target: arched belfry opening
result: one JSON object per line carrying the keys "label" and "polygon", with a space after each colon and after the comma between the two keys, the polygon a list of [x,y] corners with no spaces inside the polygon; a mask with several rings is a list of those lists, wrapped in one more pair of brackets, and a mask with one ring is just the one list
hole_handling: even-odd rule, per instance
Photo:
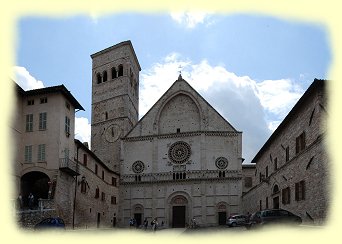
{"label": "arched belfry opening", "polygon": [[123,76],[123,66],[121,63],[118,67],[118,74],[119,78],[121,76]]}
{"label": "arched belfry opening", "polygon": [[28,207],[29,203],[28,202],[28,197],[30,193],[32,193],[34,197],[34,206],[37,206],[39,198],[44,199],[48,199],[49,185],[50,180],[48,176],[44,173],[36,171],[32,171],[25,174],[21,177],[21,194],[23,198],[23,203],[24,207]]}

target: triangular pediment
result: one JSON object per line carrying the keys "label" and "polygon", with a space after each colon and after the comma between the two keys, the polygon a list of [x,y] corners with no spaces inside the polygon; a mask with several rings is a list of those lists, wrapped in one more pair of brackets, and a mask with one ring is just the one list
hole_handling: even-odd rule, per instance
{"label": "triangular pediment", "polygon": [[207,101],[180,76],[152,107],[138,122],[126,136],[128,138],[133,137],[148,136],[168,134],[190,132],[237,132],[237,130],[214,109]]}

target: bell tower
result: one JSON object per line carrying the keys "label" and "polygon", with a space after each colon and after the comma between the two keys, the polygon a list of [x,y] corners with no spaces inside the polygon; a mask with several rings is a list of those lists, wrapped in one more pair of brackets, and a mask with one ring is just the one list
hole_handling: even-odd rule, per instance
{"label": "bell tower", "polygon": [[125,41],[91,55],[92,61],[92,104],[91,127],[91,147],[93,152],[111,169],[116,172],[119,172],[121,143],[120,138],[126,135],[138,121],[139,93],[139,74],[141,68],[132,45],[131,41]]}

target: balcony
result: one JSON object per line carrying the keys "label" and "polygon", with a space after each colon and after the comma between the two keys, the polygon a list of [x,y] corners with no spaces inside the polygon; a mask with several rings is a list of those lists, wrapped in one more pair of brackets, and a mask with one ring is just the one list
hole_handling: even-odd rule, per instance
{"label": "balcony", "polygon": [[64,172],[72,176],[76,176],[80,175],[79,172],[79,165],[75,162],[68,158],[60,158],[60,162],[59,169]]}

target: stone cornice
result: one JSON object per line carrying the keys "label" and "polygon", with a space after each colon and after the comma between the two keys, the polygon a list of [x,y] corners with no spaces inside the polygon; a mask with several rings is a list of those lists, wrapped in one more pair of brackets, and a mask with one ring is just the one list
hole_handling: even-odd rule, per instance
{"label": "stone cornice", "polygon": [[143,136],[131,137],[126,137],[122,139],[125,141],[138,141],[153,140],[154,138],[161,139],[173,138],[188,137],[199,136],[203,134],[207,136],[214,136],[229,137],[233,137],[237,136],[242,133],[241,132],[223,131],[193,131],[195,132],[190,132],[174,133],[170,134],[152,135]]}

